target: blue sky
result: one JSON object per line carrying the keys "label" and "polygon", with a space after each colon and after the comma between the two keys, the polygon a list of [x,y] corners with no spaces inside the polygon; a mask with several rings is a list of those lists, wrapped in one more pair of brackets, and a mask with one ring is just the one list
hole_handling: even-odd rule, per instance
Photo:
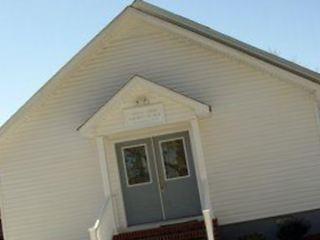
{"label": "blue sky", "polygon": [[[124,7],[133,1],[123,0],[27,0],[0,0],[0,126],[83,46],[121,11]],[[149,2],[206,25],[214,29],[265,50],[274,52],[283,57],[316,71],[320,72],[320,0],[314,0],[218,0],[150,0]]]}

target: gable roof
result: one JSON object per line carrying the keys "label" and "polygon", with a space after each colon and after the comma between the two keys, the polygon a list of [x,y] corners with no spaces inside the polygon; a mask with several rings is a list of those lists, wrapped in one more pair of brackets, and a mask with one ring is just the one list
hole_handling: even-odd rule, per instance
{"label": "gable roof", "polygon": [[135,88],[144,88],[148,92],[154,92],[165,97],[188,107],[193,110],[195,115],[201,118],[209,116],[212,110],[211,106],[207,104],[203,103],[196,99],[186,96],[171,89],[146,79],[140,76],[135,75],[110,98],[110,99],[82,124],[76,129],[85,135],[89,135],[88,133],[90,129],[95,127],[99,122],[103,115],[108,114],[108,111],[112,111],[113,108],[121,101],[122,97],[128,95]]}
{"label": "gable roof", "polygon": [[255,47],[214,30],[204,25],[198,23],[186,18],[165,10],[149,3],[145,2],[141,0],[136,0],[131,6],[136,9],[143,12],[148,14],[179,26],[185,29],[201,35],[205,37],[223,44],[237,50],[259,59],[270,64],[271,64],[302,77],[319,84],[320,82],[320,73],[318,73],[302,66]]}
{"label": "gable roof", "polygon": [[100,44],[108,34],[116,25],[117,21],[131,9],[134,9],[148,15],[172,24],[191,32],[224,45],[258,59],[264,62],[272,65],[303,78],[313,83],[320,84],[320,74],[311,70],[257,48],[211,29],[208,27],[150,4],[140,0],[136,0],[126,8],[114,19],[83,48],[65,65],[39,90],[0,128],[0,138],[10,129],[12,125],[22,118],[36,102],[40,102],[67,74],[70,70],[76,66]]}

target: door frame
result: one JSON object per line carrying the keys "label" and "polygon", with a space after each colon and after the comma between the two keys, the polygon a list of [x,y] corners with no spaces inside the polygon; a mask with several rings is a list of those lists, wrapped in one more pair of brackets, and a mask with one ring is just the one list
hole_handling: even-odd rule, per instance
{"label": "door frame", "polygon": [[[125,211],[125,208],[122,189],[120,181],[120,175],[115,146],[118,143],[139,139],[180,132],[185,131],[189,133],[191,148],[195,169],[195,171],[199,193],[201,207],[202,211],[209,209],[211,209],[211,203],[209,193],[209,187],[207,177],[206,166],[202,147],[199,123],[197,118],[194,118],[189,121],[176,123],[177,124],[163,125],[151,128],[129,131],[107,136],[102,136],[98,137],[104,142],[102,150],[105,152],[105,161],[107,161],[105,171],[102,170],[103,180],[108,178],[108,183],[104,184],[107,191],[111,196],[112,204],[114,207],[114,219],[115,225],[118,231],[124,231],[128,229],[127,218]],[[114,179],[110,179],[111,172],[110,163],[113,162],[112,170],[117,173],[113,173]],[[115,191],[113,189],[112,184],[116,184]]]}

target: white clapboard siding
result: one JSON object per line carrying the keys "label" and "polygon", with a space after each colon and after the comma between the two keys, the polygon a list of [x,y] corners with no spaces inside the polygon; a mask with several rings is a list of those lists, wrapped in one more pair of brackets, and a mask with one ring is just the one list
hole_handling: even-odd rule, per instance
{"label": "white clapboard siding", "polygon": [[317,208],[320,202],[320,154],[318,130],[315,117],[313,100],[309,93],[297,86],[280,80],[181,38],[132,20],[128,26],[128,30],[121,30],[121,36],[116,36],[88,62],[72,73],[55,92],[46,99],[41,108],[31,114],[29,118],[0,145],[3,209],[7,240],[22,240],[26,239],[43,240],[81,240],[88,239],[87,230],[93,223],[103,202],[103,193],[95,142],[82,137],[76,129],[113,95],[132,75],[137,74],[187,95],[212,105],[214,109],[213,118],[201,121],[201,129],[212,200],[217,215],[222,224]]}

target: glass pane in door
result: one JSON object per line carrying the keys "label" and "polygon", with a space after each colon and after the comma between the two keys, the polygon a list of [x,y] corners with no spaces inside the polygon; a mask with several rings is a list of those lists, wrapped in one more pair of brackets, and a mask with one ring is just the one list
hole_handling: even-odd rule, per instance
{"label": "glass pane in door", "polygon": [[162,141],[160,141],[160,145],[162,161],[164,168],[165,176],[167,180],[169,179],[173,179],[182,177],[189,176],[189,171],[186,156],[184,138],[179,138],[177,139]]}
{"label": "glass pane in door", "polygon": [[151,183],[150,173],[150,169],[148,161],[148,157],[146,151],[146,146],[144,145],[141,145],[137,146],[132,146],[123,148],[122,151],[125,168],[127,183],[130,186],[140,184]]}

